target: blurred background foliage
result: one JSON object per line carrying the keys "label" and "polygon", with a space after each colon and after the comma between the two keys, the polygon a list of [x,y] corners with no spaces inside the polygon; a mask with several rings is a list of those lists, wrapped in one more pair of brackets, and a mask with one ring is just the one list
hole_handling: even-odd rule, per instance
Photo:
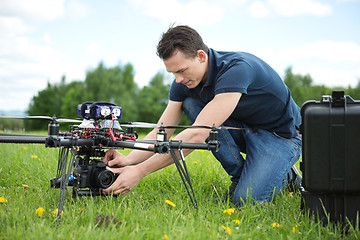
{"label": "blurred background foliage", "polygon": [[[139,121],[156,123],[167,104],[171,80],[168,73],[159,72],[150,80],[148,85],[140,88],[134,80],[134,68],[130,63],[123,65],[119,65],[112,67],[106,67],[101,61],[96,68],[88,71],[84,80],[79,80],[68,82],[66,80],[66,76],[63,76],[58,83],[53,84],[49,83],[45,89],[39,91],[32,99],[28,107],[27,114],[35,116],[38,115],[51,116],[55,115],[64,118],[78,118],[77,113],[77,105],[87,101],[94,102],[110,102],[122,107],[122,116],[120,122]],[[308,74],[306,75],[294,74],[291,67],[287,68],[283,77],[284,82],[288,86],[295,101],[300,107],[308,100],[320,100],[322,95],[331,95],[332,90],[344,90],[346,95],[349,95],[355,99],[360,99],[360,78],[358,85],[354,88],[350,86],[346,87],[328,87],[324,85],[314,85],[312,77]],[[48,126],[41,121],[28,121],[4,119],[0,119],[0,129],[9,129],[17,131],[22,129],[31,130],[45,130]],[[186,125],[191,123],[183,117],[180,124]]]}

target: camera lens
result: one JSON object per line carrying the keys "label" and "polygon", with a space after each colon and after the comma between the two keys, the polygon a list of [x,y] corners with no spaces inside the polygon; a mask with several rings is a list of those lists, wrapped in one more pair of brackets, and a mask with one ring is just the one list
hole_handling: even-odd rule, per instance
{"label": "camera lens", "polygon": [[105,171],[100,172],[98,176],[98,183],[99,187],[104,189],[110,187],[115,180],[115,176],[114,173],[108,170],[103,170]]}

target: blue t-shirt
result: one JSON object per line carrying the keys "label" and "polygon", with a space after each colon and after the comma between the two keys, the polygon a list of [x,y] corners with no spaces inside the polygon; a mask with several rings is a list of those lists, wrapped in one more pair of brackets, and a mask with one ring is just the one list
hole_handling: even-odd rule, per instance
{"label": "blue t-shirt", "polygon": [[235,92],[241,92],[242,96],[230,118],[255,128],[259,128],[274,132],[281,136],[288,138],[297,136],[296,128],[301,123],[300,109],[296,104],[292,98],[289,90],[275,70],[262,60],[251,54],[243,52],[222,52],[209,49],[209,71],[207,79],[204,85],[199,84],[196,88],[190,89],[181,83],[173,82],[169,94],[169,99],[173,101],[183,101],[188,97],[193,97],[200,100],[206,104],[212,100],[216,94]]}

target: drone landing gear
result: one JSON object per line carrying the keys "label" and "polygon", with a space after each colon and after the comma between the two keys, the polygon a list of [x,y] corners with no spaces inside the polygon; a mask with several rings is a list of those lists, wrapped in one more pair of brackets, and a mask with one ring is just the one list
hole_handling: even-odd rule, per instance
{"label": "drone landing gear", "polygon": [[60,222],[66,195],[67,190],[69,183],[70,175],[72,171],[75,161],[75,155],[71,149],[71,155],[69,163],[67,165],[70,148],[62,148],[59,154],[59,158],[58,175],[62,180],[60,183],[60,193],[58,207],[57,220],[57,224],[61,223]]}
{"label": "drone landing gear", "polygon": [[57,217],[57,223],[59,224],[61,217],[66,195],[68,186],[73,186],[72,197],[75,198],[85,196],[89,196],[93,197],[98,196],[106,196],[102,193],[101,188],[108,188],[116,179],[117,175],[106,169],[106,165],[100,159],[104,154],[103,150],[94,149],[81,146],[82,147],[60,147],[57,174],[56,178],[50,180],[50,187],[60,188],[60,192]]}
{"label": "drone landing gear", "polygon": [[178,150],[181,159],[181,163],[179,160],[179,159],[174,150],[171,149],[170,152],[172,156],[174,162],[176,166],[183,183],[189,196],[191,201],[194,206],[195,209],[197,209],[197,202],[194,191],[189,174],[187,168],[185,160],[183,153],[181,149]]}
{"label": "drone landing gear", "polygon": [[100,189],[96,188],[91,189],[87,190],[76,190],[74,187],[73,190],[73,198],[79,197],[83,197],[83,196],[87,197],[92,196],[90,197],[103,196],[109,196],[107,195],[102,193],[102,191]]}

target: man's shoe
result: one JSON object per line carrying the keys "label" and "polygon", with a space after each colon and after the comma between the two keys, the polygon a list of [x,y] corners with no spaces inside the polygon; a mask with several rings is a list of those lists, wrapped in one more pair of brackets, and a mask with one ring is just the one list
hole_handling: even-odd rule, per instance
{"label": "man's shoe", "polygon": [[222,201],[223,202],[227,202],[227,200],[231,201],[233,200],[233,196],[236,188],[238,184],[238,181],[233,181],[232,183],[225,192],[222,197],[219,198],[219,197],[212,199],[216,202]]}
{"label": "man's shoe", "polygon": [[292,178],[289,183],[288,188],[289,191],[294,192],[295,192],[301,189],[302,177],[301,175],[295,166],[294,164],[291,169],[293,177]]}

